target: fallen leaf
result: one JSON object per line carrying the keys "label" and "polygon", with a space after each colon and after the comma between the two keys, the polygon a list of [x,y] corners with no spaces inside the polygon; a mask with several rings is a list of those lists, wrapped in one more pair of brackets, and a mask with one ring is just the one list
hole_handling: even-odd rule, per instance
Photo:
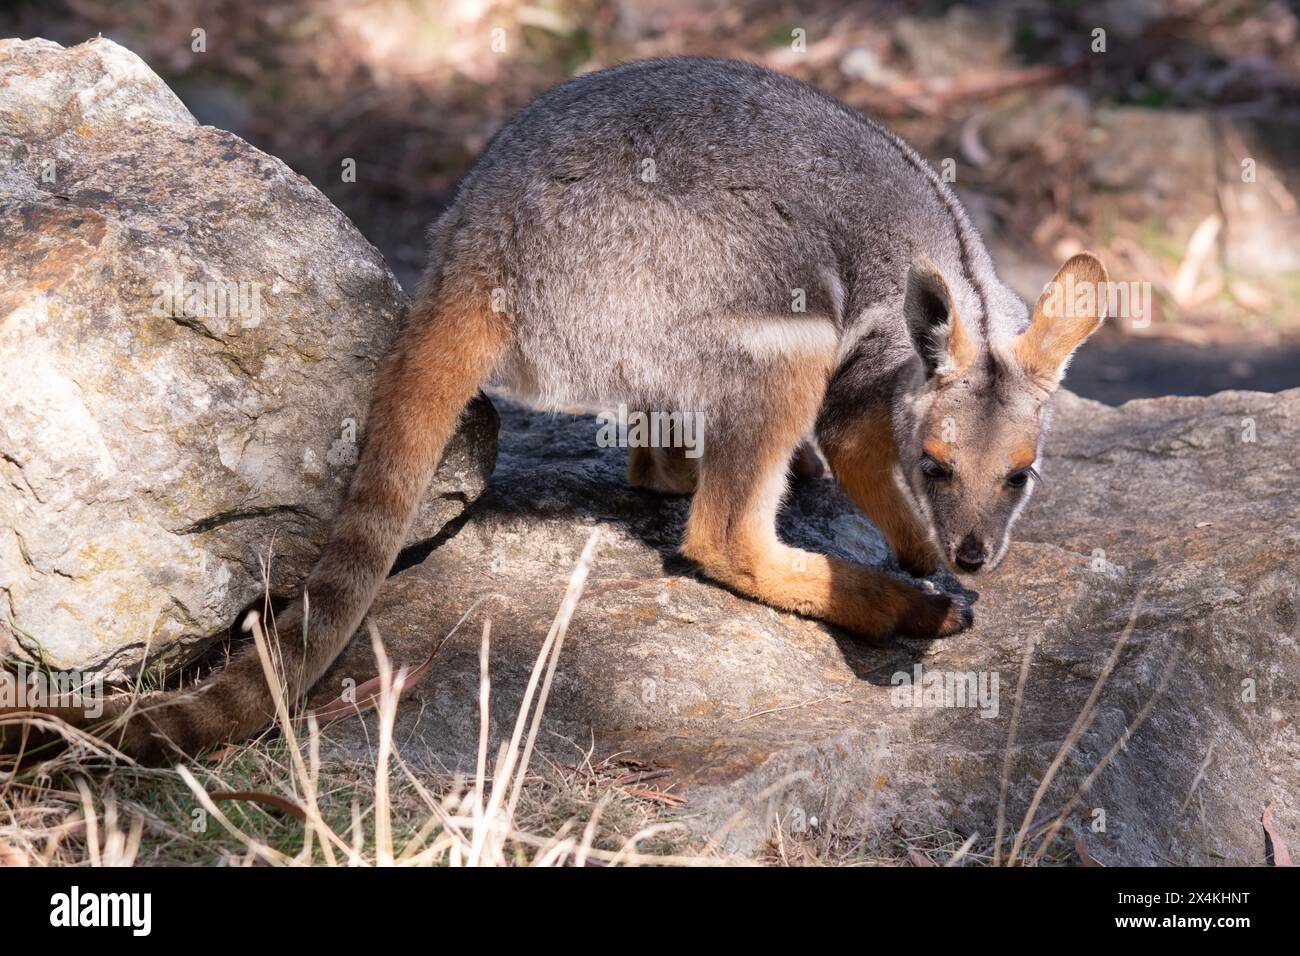
{"label": "fallen leaf", "polygon": [[619,777],[611,782],[613,786],[625,786],[633,784],[638,784],[671,775],[672,771],[668,769],[662,769],[650,772],[636,771]]}
{"label": "fallen leaf", "polygon": [[219,764],[238,750],[239,746],[234,744],[230,744],[211,752],[203,757],[203,762],[211,764]]}
{"label": "fallen leaf", "polygon": [[1090,855],[1083,837],[1078,837],[1075,841],[1074,847],[1082,867],[1103,867],[1105,866]]}
{"label": "fallen leaf", "polygon": [[913,849],[909,849],[908,854],[909,858],[914,866],[919,867],[935,867],[938,865],[926,856],[918,851]]}
{"label": "fallen leaf", "polygon": [[[347,700],[342,696],[312,711],[317,720],[322,724],[346,717],[360,714],[377,706],[381,698],[382,676],[376,676],[357,686],[353,692],[354,700]],[[393,676],[393,692],[398,698],[408,688],[419,682],[431,667],[434,659],[445,642],[445,637],[415,670],[408,672],[403,668]]]}
{"label": "fallen leaf", "polygon": [[1266,860],[1272,865],[1278,867],[1291,867],[1295,865],[1291,859],[1288,847],[1278,834],[1274,826],[1273,815],[1274,801],[1270,800],[1263,813],[1262,822],[1266,838]]}
{"label": "fallen leaf", "polygon": [[687,803],[686,798],[669,792],[646,788],[619,788],[634,798],[662,804],[669,807],[678,807],[683,806]]}
{"label": "fallen leaf", "polygon": [[231,801],[250,802],[268,805],[288,814],[301,821],[306,821],[306,812],[296,803],[286,798],[273,794],[254,791],[232,791],[228,792],[213,792],[208,795],[215,802]]}

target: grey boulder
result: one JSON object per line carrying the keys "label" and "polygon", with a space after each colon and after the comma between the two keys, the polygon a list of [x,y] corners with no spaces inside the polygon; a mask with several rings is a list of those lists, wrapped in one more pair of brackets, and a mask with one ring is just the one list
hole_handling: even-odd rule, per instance
{"label": "grey boulder", "polygon": [[[221,129],[199,126],[174,94],[132,52],[101,38],[67,49],[46,40],[0,40],[0,590],[0,653],[120,679],[149,659],[185,659],[226,628],[262,590],[264,562],[273,593],[289,593],[314,559],[355,462],[376,366],[401,321],[406,297],[378,253],[319,191],[280,162]],[[480,492],[495,456],[495,412],[480,400],[426,500],[412,540],[428,539]]]}

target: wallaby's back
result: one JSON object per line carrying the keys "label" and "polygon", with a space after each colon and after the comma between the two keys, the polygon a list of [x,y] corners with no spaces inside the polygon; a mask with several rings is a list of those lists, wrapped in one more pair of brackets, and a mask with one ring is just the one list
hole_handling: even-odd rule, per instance
{"label": "wallaby's back", "polygon": [[[709,394],[691,394],[690,383],[716,381],[718,364],[734,353],[736,339],[753,335],[736,320],[779,317],[786,321],[843,325],[872,304],[897,296],[912,257],[921,250],[952,275],[960,307],[972,318],[988,314],[987,296],[1004,296],[977,236],[950,192],[911,149],[885,130],[811,86],[755,65],[727,60],[667,59],[640,62],[576,78],[539,98],[498,133],[464,182],[452,207],[434,229],[434,258],[473,266],[499,293],[514,342],[499,367],[500,380],[546,405],[625,400],[651,407],[708,406]],[[806,313],[792,310],[794,290],[804,290]],[[900,324],[898,344],[909,348]]]}

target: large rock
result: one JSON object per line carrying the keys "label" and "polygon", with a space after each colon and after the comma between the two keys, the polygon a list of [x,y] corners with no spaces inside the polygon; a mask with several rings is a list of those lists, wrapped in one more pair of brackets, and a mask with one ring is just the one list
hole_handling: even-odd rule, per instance
{"label": "large rock", "polygon": [[[943,641],[861,641],[827,626],[762,607],[694,576],[672,556],[688,506],[625,487],[623,452],[596,448],[594,419],[554,419],[510,408],[504,412],[500,465],[487,491],[460,528],[422,563],[390,579],[372,615],[396,665],[416,665],[467,611],[474,610],[399,711],[397,739],[406,759],[433,770],[472,771],[478,730],[478,647],[483,617],[492,616],[492,734],[508,735],[522,689],[582,545],[595,528],[605,538],[560,660],[539,744],[562,761],[579,762],[594,742],[593,762],[616,752],[672,770],[660,783],[687,797],[687,820],[704,835],[746,810],[728,838],[735,850],[755,850],[778,816],[790,830],[818,816],[822,826],[952,828],[991,841],[1020,664],[1027,645],[1035,645],[1008,780],[1008,817],[1013,831],[1131,617],[1134,626],[1099,697],[1096,715],[1043,800],[1040,820],[1056,813],[1151,700],[1155,705],[1071,813],[1067,834],[1082,832],[1093,855],[1107,863],[1259,863],[1264,857],[1263,809],[1272,800],[1282,836],[1300,844],[1299,651],[1300,479],[1293,450],[1300,444],[1300,390],[1278,394],[1238,393],[1132,402],[1118,410],[1062,393],[1040,491],[1021,523],[1010,556],[994,576],[979,579],[975,629]],[[798,485],[783,516],[782,533],[792,541],[880,564],[888,559],[880,537],[826,479]],[[996,709],[904,705],[894,682],[921,666],[924,673],[998,678]],[[369,642],[359,639],[316,690],[319,701],[374,673]],[[335,759],[372,759],[373,715],[336,724],[330,731]]]}
{"label": "large rock", "polygon": [[[5,598],[0,653],[42,657],[52,665],[123,676],[150,654],[186,655],[228,624],[262,589],[261,561],[269,555],[272,590],[287,593],[311,563],[354,464],[376,364],[399,323],[406,299],[381,258],[340,212],[301,176],[227,132],[198,125],[182,104],[135,55],[105,39],[68,49],[44,40],[0,41],[0,560],[0,586]],[[413,540],[431,537],[481,490],[495,455],[495,413],[482,402],[428,498]]]}

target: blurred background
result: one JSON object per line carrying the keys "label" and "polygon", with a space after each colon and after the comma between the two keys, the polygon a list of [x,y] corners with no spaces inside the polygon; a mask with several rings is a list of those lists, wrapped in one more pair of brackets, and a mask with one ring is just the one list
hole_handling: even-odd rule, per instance
{"label": "blurred background", "polygon": [[[1227,388],[1274,390],[1300,385],[1300,18],[1287,3],[1222,0],[1106,0],[1102,2],[775,2],[768,0],[126,0],[12,0],[0,10],[0,34],[76,44],[101,33],[131,48],[170,84],[200,122],[228,129],[282,160],[325,192],[382,252],[404,285],[412,289],[422,266],[424,230],[452,196],[456,183],[497,128],[530,99],[571,75],[632,59],[681,53],[750,59],[810,81],[900,132],[940,170],[947,169],[1007,280],[1031,301],[1062,259],[1085,246],[1104,256],[1114,281],[1150,283],[1152,303],[1142,314],[1111,322],[1077,358],[1067,382],[1075,391],[1109,403],[1162,394],[1205,394]],[[355,182],[343,174],[346,159],[355,160]],[[205,50],[194,51],[194,30],[202,30]]]}

